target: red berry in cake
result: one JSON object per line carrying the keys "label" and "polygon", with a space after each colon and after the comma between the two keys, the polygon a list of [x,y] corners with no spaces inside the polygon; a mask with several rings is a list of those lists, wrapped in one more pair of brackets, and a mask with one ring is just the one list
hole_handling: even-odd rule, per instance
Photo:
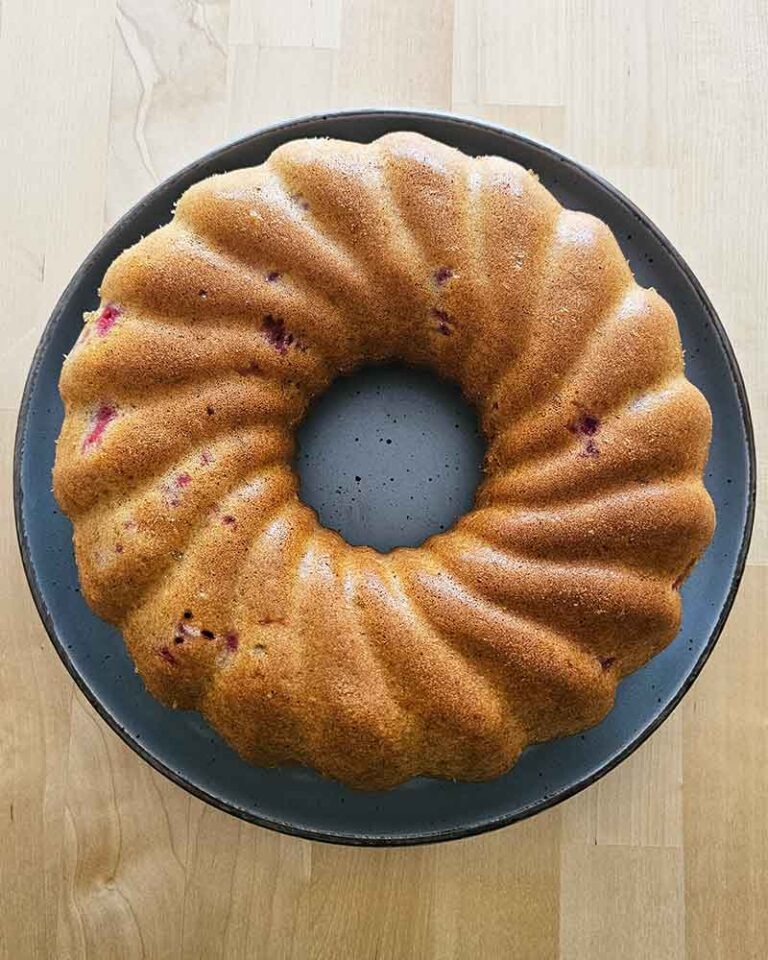
{"label": "red berry in cake", "polygon": [[177,665],[178,661],[177,659],[167,646],[162,646],[159,651],[159,655],[168,663],[172,665]]}
{"label": "red berry in cake", "polygon": [[436,330],[440,333],[447,336],[453,332],[454,321],[448,313],[447,311],[436,308],[435,307],[432,312],[437,321]]}
{"label": "red berry in cake", "polygon": [[118,307],[109,303],[102,310],[95,322],[95,328],[97,333],[101,336],[105,336],[112,328],[120,315],[120,311]]}
{"label": "red berry in cake", "polygon": [[601,426],[601,422],[598,417],[588,413],[582,413],[576,420],[567,424],[567,428],[572,434],[586,438],[586,442],[583,448],[578,455],[582,457],[590,458],[599,456],[599,447],[593,438],[599,431]]}
{"label": "red berry in cake", "polygon": [[281,318],[268,314],[264,319],[262,325],[262,333],[266,340],[281,354],[285,354],[290,346],[294,341],[294,335],[286,330],[284,322]]}
{"label": "red berry in cake", "polygon": [[179,505],[181,501],[181,492],[192,483],[192,478],[187,472],[183,472],[176,475],[171,481],[167,481],[163,483],[161,488],[165,497],[166,501],[169,506],[175,507]]}
{"label": "red berry in cake", "polygon": [[583,449],[580,452],[578,456],[590,458],[599,456],[600,451],[597,445],[593,439],[589,437]]}
{"label": "red berry in cake", "polygon": [[596,416],[586,413],[584,413],[576,420],[568,424],[568,430],[573,434],[585,436],[593,436],[599,432],[601,424],[600,420]]}
{"label": "red berry in cake", "polygon": [[437,286],[443,286],[454,276],[452,269],[448,267],[440,267],[434,274],[434,281]]}
{"label": "red berry in cake", "polygon": [[239,643],[239,639],[237,633],[233,632],[228,632],[225,638],[226,647],[231,653],[237,650]]}
{"label": "red berry in cake", "polygon": [[89,429],[83,440],[82,447],[82,452],[86,453],[99,445],[102,440],[105,431],[109,424],[115,420],[118,414],[117,407],[109,403],[103,403],[96,411],[90,422]]}

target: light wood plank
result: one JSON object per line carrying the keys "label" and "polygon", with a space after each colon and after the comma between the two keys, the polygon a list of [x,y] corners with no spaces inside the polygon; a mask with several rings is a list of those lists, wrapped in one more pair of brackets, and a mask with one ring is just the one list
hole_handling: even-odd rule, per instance
{"label": "light wood plank", "polygon": [[[336,105],[333,90],[337,55],[332,50],[309,47],[284,47],[264,48],[253,45],[237,45],[230,52],[230,96],[227,134],[233,137],[244,135],[266,125],[300,115],[327,110]],[[291,76],[291,84],[274,84],[275,77]],[[262,95],[265,89],[272,90],[269,98]]]}
{"label": "light wood plank", "polygon": [[564,836],[572,843],[629,847],[658,847],[681,848],[683,843],[682,715],[678,710],[631,757],[599,782],[567,802],[563,809]]}
{"label": "light wood plank", "polygon": [[731,619],[709,663],[684,704],[684,773],[686,786],[684,811],[688,956],[693,960],[730,960],[735,957],[759,959],[768,956],[768,911],[764,908],[768,886],[768,642],[768,566],[749,568]]}
{"label": "light wood plank", "polygon": [[168,919],[176,916],[185,881],[185,850],[174,845],[170,819],[185,816],[189,801],[174,788],[167,803],[165,785],[159,788],[151,769],[119,741],[78,694],[72,701],[71,728],[67,769],[66,829],[64,837],[64,888],[59,907],[56,956],[97,956],[107,942],[113,957],[169,956],[178,953],[180,926]]}
{"label": "light wood plank", "polygon": [[467,116],[476,117],[507,128],[557,147],[565,145],[566,131],[566,109],[560,106],[515,106],[503,104],[458,101],[454,99],[453,110],[457,113]]}
{"label": "light wood plank", "polygon": [[560,907],[560,811],[556,809],[494,834],[438,848],[437,857],[439,883],[434,900],[436,957],[514,957],[523,960],[548,960],[558,955],[559,929],[556,921]]}
{"label": "light wood plank", "polygon": [[[620,10],[609,0],[599,0],[588,4],[574,4],[569,11],[567,30],[568,40],[567,52],[569,85],[565,98],[569,122],[568,141],[570,150],[584,161],[598,167],[610,164],[629,166],[667,166],[679,116],[675,97],[667,94],[670,84],[669,72],[673,69],[678,25],[675,18],[676,4],[653,0]],[[604,26],[608,20],[613,20],[609,33]]]}
{"label": "light wood plank", "polygon": [[308,911],[294,943],[294,955],[298,959],[306,949],[315,960],[353,959],[359,957],[433,956],[431,912],[436,894],[435,852],[427,848],[408,850],[355,850],[315,845],[312,851],[312,877]]}
{"label": "light wood plank", "polygon": [[227,94],[227,46],[228,0],[200,3],[156,3],[151,0],[121,0],[116,17],[114,64],[111,85],[106,225],[110,224],[159,181],[224,140]]}
{"label": "light wood plank", "polygon": [[[0,647],[0,891],[0,957],[29,957],[50,955],[54,949],[58,901],[62,876],[61,864],[66,796],[66,766],[70,740],[68,716],[73,687],[53,650],[33,606],[21,565],[13,527],[10,472],[7,468],[0,477],[0,567],[4,574],[0,581],[0,614],[2,622],[10,626]],[[0,415],[0,455],[5,465],[10,464],[16,416],[4,411]]]}
{"label": "light wood plank", "polygon": [[320,958],[397,957],[411,956],[434,958],[490,956],[513,956],[522,960],[547,960],[557,955],[560,846],[560,812],[554,811],[491,836],[436,846],[401,850],[359,850],[313,845],[309,907],[297,943],[313,942],[312,955]]}
{"label": "light wood plank", "polygon": [[[14,409],[23,385],[29,361],[50,310],[80,261],[101,233],[104,196],[104,178],[114,0],[83,0],[78,17],[53,0],[40,0],[35,11],[22,0],[4,0],[0,28],[0,114],[3,124],[3,147],[0,151],[0,222],[3,228],[0,238],[0,295],[3,304],[0,393],[0,408]],[[99,58],[90,56],[95,49],[103,53]]]}
{"label": "light wood plank", "polygon": [[684,956],[685,934],[684,913],[683,850],[646,847],[642,848],[593,847],[567,844],[563,847],[560,939],[562,960],[592,960],[596,957],[629,960],[677,960]]}
{"label": "light wood plank", "polygon": [[476,52],[479,68],[479,102],[518,105],[558,106],[565,103],[566,78],[564,56],[568,48],[566,42],[567,30],[571,25],[567,17],[567,6],[558,0],[542,0],[535,4],[520,0],[480,0],[477,13],[479,34]]}
{"label": "light wood plank", "polygon": [[291,956],[298,930],[305,929],[313,847],[309,842],[280,836],[240,822],[195,800],[191,810],[187,878],[182,907],[183,944],[182,955],[229,958],[261,956],[280,958]]}
{"label": "light wood plank", "polygon": [[261,48],[319,48],[338,49],[341,43],[342,0],[282,0],[279,15],[272,0],[231,0],[231,9],[229,38],[232,46],[242,44],[255,45]]}
{"label": "light wood plank", "polygon": [[341,43],[334,86],[334,102],[342,106],[378,105],[391,106],[416,106],[448,109],[451,101],[452,67],[453,5],[442,0],[413,0],[407,3],[383,3],[378,0],[358,0],[343,6]]}

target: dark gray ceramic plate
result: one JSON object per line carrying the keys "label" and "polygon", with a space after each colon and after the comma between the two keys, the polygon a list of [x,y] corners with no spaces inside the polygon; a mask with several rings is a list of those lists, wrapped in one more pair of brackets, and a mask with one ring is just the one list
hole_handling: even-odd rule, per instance
{"label": "dark gray ceramic plate", "polygon": [[[85,260],[56,306],[33,361],[20,411],[15,462],[15,494],[18,535],[28,579],[46,629],[67,668],[101,716],[148,762],[197,796],[240,817],[274,829],[323,840],[361,844],[405,844],[455,838],[503,826],[550,806],[593,782],[633,751],[667,716],[695,678],[713,648],[731,606],[744,564],[753,518],[755,483],[754,448],[747,399],[733,351],[708,299],[684,261],[648,219],[612,186],[557,151],[505,130],[452,116],[396,111],[360,111],[298,120],[273,127],[217,150],[170,178],[125,215]],[[510,773],[484,785],[416,779],[388,793],[357,793],[303,769],[260,770],[243,763],[196,714],[166,710],[145,692],[115,631],[93,615],[80,596],[70,540],[71,530],[51,495],[50,473],[62,414],[57,385],[62,359],[77,337],[83,312],[97,305],[97,288],[110,261],[128,246],[170,218],[174,202],[187,186],[213,173],[261,163],[279,143],[298,137],[327,136],[366,141],[398,128],[416,130],[473,154],[499,154],[534,170],[566,206],[592,212],[611,225],[640,283],[655,286],[671,303],[679,319],[690,377],[707,396],[714,412],[714,434],[706,482],[717,507],[718,527],[713,543],[683,588],[684,618],[679,636],[664,653],[620,685],[616,706],[604,722],[586,734],[530,748]],[[326,523],[340,527],[354,543],[367,540],[381,547],[417,541],[469,505],[477,476],[478,445],[471,416],[453,391],[424,374],[384,367],[335,386],[300,433],[300,461],[305,497],[318,507]]]}

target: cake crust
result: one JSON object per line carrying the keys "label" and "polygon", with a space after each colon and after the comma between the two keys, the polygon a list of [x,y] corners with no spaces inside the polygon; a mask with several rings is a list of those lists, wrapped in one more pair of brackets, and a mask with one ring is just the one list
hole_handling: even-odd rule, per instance
{"label": "cake crust", "polygon": [[[612,709],[617,682],[667,646],[681,622],[679,587],[712,537],[716,515],[702,479],[711,433],[710,406],[686,377],[676,316],[658,293],[638,286],[609,227],[589,214],[563,209],[532,173],[500,157],[473,158],[415,133],[393,133],[367,145],[325,139],[293,141],[277,149],[263,165],[204,179],[180,197],[172,221],[118,256],[103,278],[100,309],[89,316],[60,377],[65,414],[56,452],[53,492],[74,526],[74,547],[84,595],[95,612],[118,627],[149,691],[168,706],[198,710],[245,759],[258,765],[306,764],[353,787],[383,790],[419,774],[479,781],[509,770],[526,745],[586,729]],[[310,404],[341,372],[390,358],[425,365],[458,383],[477,411],[488,449],[475,507],[452,528],[419,546],[386,553],[349,545],[301,502],[291,464],[294,431]]]}

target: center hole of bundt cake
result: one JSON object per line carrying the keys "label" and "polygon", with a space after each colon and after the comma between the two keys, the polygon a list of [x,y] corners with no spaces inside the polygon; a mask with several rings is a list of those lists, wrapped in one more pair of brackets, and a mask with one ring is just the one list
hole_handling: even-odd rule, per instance
{"label": "center hole of bundt cake", "polygon": [[352,545],[369,545],[383,552],[398,546],[417,546],[429,536],[447,529],[472,506],[485,449],[475,414],[457,387],[427,371],[394,364],[370,366],[336,380],[310,410],[298,433],[296,468],[300,478],[302,499],[316,510],[323,525],[339,532]]}

